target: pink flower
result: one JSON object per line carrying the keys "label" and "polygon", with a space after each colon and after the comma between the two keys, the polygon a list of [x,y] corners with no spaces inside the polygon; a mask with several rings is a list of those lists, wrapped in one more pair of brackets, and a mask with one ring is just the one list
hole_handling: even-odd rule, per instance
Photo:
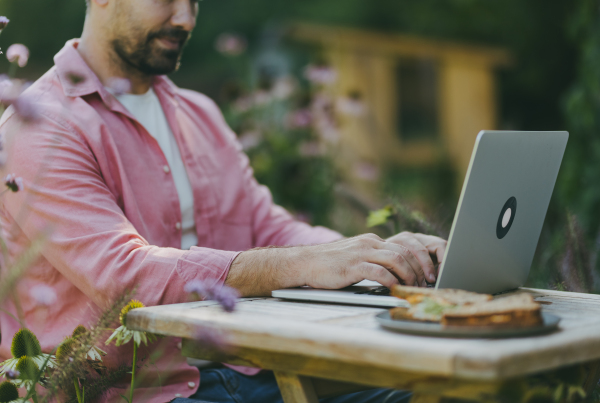
{"label": "pink flower", "polygon": [[311,125],[312,119],[312,115],[309,109],[300,109],[290,114],[287,119],[288,126],[291,128],[305,128]]}
{"label": "pink flower", "polygon": [[241,97],[236,100],[233,104],[233,109],[239,113],[243,113],[249,111],[253,106],[253,101],[252,97],[248,96],[244,96],[246,97]]}
{"label": "pink flower", "polygon": [[369,181],[376,181],[379,177],[379,171],[378,167],[373,164],[366,162],[358,162],[354,167],[354,172],[357,177],[364,180]]}
{"label": "pink flower", "polygon": [[0,31],[4,29],[7,26],[10,21],[7,17],[4,16],[0,16]]}
{"label": "pink flower", "polygon": [[304,74],[305,78],[314,84],[323,85],[329,85],[334,83],[337,79],[337,72],[332,68],[328,66],[324,65],[309,65],[304,69]]}
{"label": "pink flower", "polygon": [[16,175],[14,174],[9,174],[5,177],[4,182],[6,187],[13,192],[17,192],[22,190],[23,188],[23,179],[20,177],[16,177]]}
{"label": "pink flower", "polygon": [[6,75],[2,74],[0,77],[0,101],[5,107],[13,103],[21,93],[23,91],[24,87],[20,80],[12,80]]}
{"label": "pink flower", "polygon": [[21,44],[13,44],[7,49],[6,55],[7,59],[12,63],[16,62],[21,68],[26,66],[28,61],[29,55],[29,50],[25,45]]}
{"label": "pink flower", "polygon": [[115,95],[120,95],[131,92],[131,84],[129,80],[124,78],[117,77],[113,77],[108,80],[107,88]]}
{"label": "pink flower", "polygon": [[33,286],[29,291],[30,296],[40,305],[49,306],[53,305],[57,300],[57,295],[51,287],[42,284],[38,284],[40,285]]}
{"label": "pink flower", "polygon": [[312,142],[306,142],[300,145],[299,151],[300,155],[304,156],[305,157],[312,157],[317,156],[325,154],[324,153],[319,143],[315,141],[310,141]]}
{"label": "pink flower", "polygon": [[222,286],[215,284],[210,285],[205,282],[198,280],[192,280],[184,285],[184,291],[188,293],[197,295],[205,300],[213,300],[219,303],[226,312],[233,312],[236,303],[240,293],[234,288],[223,285]]}
{"label": "pink flower", "polygon": [[363,116],[366,110],[366,107],[359,97],[354,97],[351,96],[347,97],[343,97],[338,99],[336,103],[337,110],[344,115],[358,117]]}
{"label": "pink flower", "polygon": [[215,47],[217,51],[225,55],[230,56],[236,56],[242,54],[246,50],[247,44],[246,39],[242,36],[238,34],[230,33],[223,33],[219,35],[215,43]]}
{"label": "pink flower", "polygon": [[271,94],[268,92],[263,90],[259,90],[254,93],[252,97],[254,106],[263,106],[271,102],[273,98]]}
{"label": "pink flower", "polygon": [[246,151],[252,149],[259,145],[262,139],[261,134],[257,131],[249,131],[251,132],[246,132],[239,136],[239,141],[243,150]]}
{"label": "pink flower", "polygon": [[281,77],[276,79],[270,91],[271,95],[276,99],[280,99],[281,100],[289,98],[293,93],[297,86],[296,82],[292,77],[287,76]]}

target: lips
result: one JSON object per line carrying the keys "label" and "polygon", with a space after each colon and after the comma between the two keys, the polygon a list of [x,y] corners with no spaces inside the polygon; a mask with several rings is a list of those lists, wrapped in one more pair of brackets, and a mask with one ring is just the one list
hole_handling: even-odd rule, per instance
{"label": "lips", "polygon": [[175,50],[180,48],[181,46],[181,40],[176,38],[162,37],[157,37],[158,42],[160,42],[162,46],[171,49]]}

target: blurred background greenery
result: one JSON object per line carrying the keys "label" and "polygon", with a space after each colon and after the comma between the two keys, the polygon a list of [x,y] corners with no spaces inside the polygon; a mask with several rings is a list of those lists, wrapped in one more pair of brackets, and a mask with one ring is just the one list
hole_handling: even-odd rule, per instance
{"label": "blurred background greenery", "polygon": [[[275,199],[303,221],[331,226],[348,236],[370,230],[386,236],[391,227],[366,228],[367,212],[395,202],[406,213],[405,228],[427,228],[443,235],[449,231],[464,173],[464,155],[469,155],[478,129],[569,130],[572,135],[535,258],[528,285],[578,291],[600,291],[598,253],[600,243],[600,3],[596,0],[524,0],[285,0],[203,0],[196,29],[185,51],[180,70],[170,77],[178,84],[207,94],[218,102],[250,157],[258,180],[271,188]],[[0,41],[3,49],[15,42],[26,44],[31,52],[30,64],[18,74],[32,81],[53,65],[52,57],[68,39],[79,36],[85,15],[84,0],[5,0],[0,3],[0,14],[12,19]],[[469,102],[466,98],[462,116],[448,100],[459,99],[463,84],[487,101],[485,110],[474,109],[469,117]],[[380,50],[382,57],[371,57],[365,49],[351,50],[354,43],[372,41],[374,49],[382,43],[397,41],[404,50]],[[474,127],[453,136],[448,124],[454,119],[459,127]],[[459,72],[447,70],[448,60],[458,60]],[[386,93],[397,109],[387,110]],[[382,82],[370,85],[375,76]]]}

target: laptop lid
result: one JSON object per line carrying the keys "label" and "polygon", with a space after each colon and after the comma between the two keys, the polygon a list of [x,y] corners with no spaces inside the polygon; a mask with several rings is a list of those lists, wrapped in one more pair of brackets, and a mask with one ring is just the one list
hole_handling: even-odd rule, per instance
{"label": "laptop lid", "polygon": [[481,131],[477,138],[461,193],[443,261],[440,267],[436,288],[454,288],[483,293],[498,293],[522,286],[527,279],[568,139],[568,132]]}

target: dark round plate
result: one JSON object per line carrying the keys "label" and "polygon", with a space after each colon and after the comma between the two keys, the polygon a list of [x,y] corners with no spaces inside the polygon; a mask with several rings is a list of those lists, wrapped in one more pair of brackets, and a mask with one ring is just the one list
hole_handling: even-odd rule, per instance
{"label": "dark round plate", "polygon": [[473,327],[451,326],[444,326],[439,323],[423,322],[403,320],[392,320],[388,311],[376,315],[376,319],[380,325],[387,329],[408,334],[441,337],[468,338],[497,338],[520,337],[544,334],[549,333],[557,329],[561,318],[554,315],[542,312],[543,324],[539,326],[529,327],[502,328],[488,327]]}

